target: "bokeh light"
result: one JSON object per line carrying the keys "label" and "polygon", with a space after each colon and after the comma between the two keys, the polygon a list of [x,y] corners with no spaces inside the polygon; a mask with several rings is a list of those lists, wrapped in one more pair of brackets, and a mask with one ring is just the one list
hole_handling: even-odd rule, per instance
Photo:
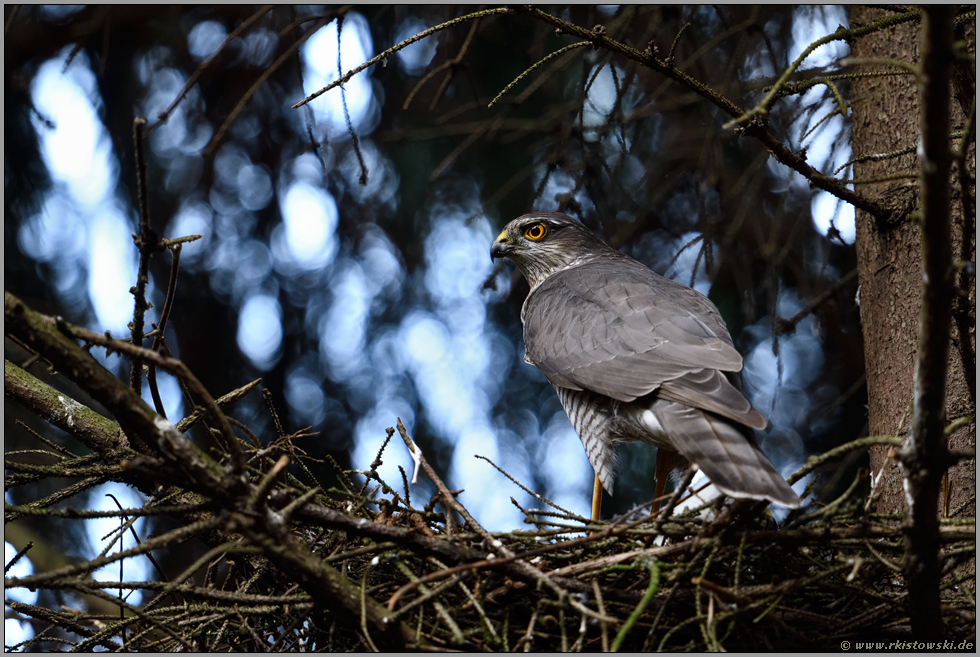
{"label": "bokeh light", "polygon": [[[312,426],[314,452],[347,451],[354,468],[367,468],[399,416],[445,469],[450,487],[467,489],[462,500],[489,529],[510,529],[522,524],[521,512],[497,496],[503,491],[523,505],[538,504],[476,455],[488,457],[518,479],[577,513],[587,513],[592,474],[580,442],[543,377],[523,360],[518,317],[505,311],[526,288],[508,264],[498,271],[494,288],[483,288],[493,269],[487,249],[506,219],[499,206],[487,207],[491,164],[451,166],[440,178],[425,179],[435,166],[426,139],[404,146],[398,124],[376,135],[396,71],[415,82],[439,60],[445,34],[405,48],[386,65],[367,69],[297,112],[288,106],[372,57],[383,46],[363,13],[349,10],[341,25],[334,19],[305,42],[284,78],[272,78],[247,102],[214,152],[205,152],[228,106],[208,107],[209,88],[234,66],[264,71],[291,37],[261,21],[236,39],[149,138],[153,193],[168,198],[150,217],[166,238],[198,233],[203,239],[183,246],[181,268],[195,288],[179,287],[177,314],[197,296],[226,307],[235,336],[217,336],[246,364],[232,376],[274,375],[291,430]],[[79,311],[91,328],[125,337],[132,313],[137,254],[132,238],[138,222],[124,189],[133,173],[119,171],[120,145],[110,142],[96,68],[86,51],[41,62],[30,88],[43,161],[54,183],[15,234],[18,247],[52,283],[65,307]],[[622,191],[652,185],[646,153],[677,147],[669,125],[638,96],[628,69],[583,49],[566,61],[581,68],[582,110],[571,117],[584,142],[601,155],[600,190],[581,184],[580,162],[550,159],[551,137],[528,150],[528,206],[516,211],[569,209],[578,216],[599,217],[599,227],[657,225],[656,229],[622,233],[621,247],[662,274],[707,294],[717,291],[720,273],[703,248],[718,253],[725,238],[707,229],[731,200],[687,171],[664,183],[673,191],[659,206],[636,207]],[[822,343],[812,317],[778,339],[778,357],[771,314],[747,315],[737,344],[744,354],[746,395],[773,423],[759,438],[783,472],[795,467],[813,430],[814,387],[833,397],[838,387],[823,381]],[[203,10],[184,22],[180,33],[194,66],[179,67],[177,50],[158,43],[139,50],[129,65],[138,93],[134,108],[154,121],[182,91],[195,67],[213,57],[235,24]],[[818,110],[795,115],[787,133],[792,148],[805,148],[812,165],[829,173],[849,160],[848,122],[836,115],[833,95],[818,85],[802,99]],[[803,214],[808,208],[817,231],[846,244],[854,242],[853,210],[828,194],[814,193],[800,176],[769,159],[764,188]],[[843,9],[802,7],[793,10],[791,58],[847,20]],[[379,471],[388,482],[400,482],[399,465],[411,471],[411,460],[397,436],[388,447]],[[736,68],[746,80],[775,74],[771,59],[761,50],[749,52]],[[165,407],[175,421],[187,410],[173,378],[158,377]],[[775,290],[775,315],[790,317],[807,303],[795,288]],[[848,54],[846,42],[835,42],[809,55],[803,69],[828,65]],[[388,38],[398,42],[434,24],[408,16],[398,18]],[[179,332],[179,317],[168,328],[167,340],[175,350],[192,338]],[[697,8],[691,18],[720,26],[716,9]],[[147,290],[156,307],[163,301],[158,272]],[[807,267],[837,276],[837,267],[807,261]],[[725,313],[753,306],[749,298],[734,300]],[[261,406],[244,408],[243,417],[262,417]],[[319,9],[300,7],[296,15],[315,18]],[[605,5],[598,14],[614,17],[621,9]],[[625,115],[624,130],[607,129]]]}

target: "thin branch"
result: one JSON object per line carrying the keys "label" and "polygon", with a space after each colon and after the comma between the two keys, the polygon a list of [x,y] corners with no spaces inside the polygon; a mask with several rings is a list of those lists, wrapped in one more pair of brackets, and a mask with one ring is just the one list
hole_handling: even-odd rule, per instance
{"label": "thin branch", "polygon": [[176,108],[178,104],[182,101],[197,82],[200,77],[234,39],[238,37],[253,24],[272,9],[274,5],[265,5],[235,28],[210,56],[198,66],[177,96],[166,109],[158,113],[158,121],[144,131],[144,136],[148,135],[166,121]]}
{"label": "thin branch", "polygon": [[612,652],[619,652],[623,642],[631,629],[635,626],[645,611],[647,607],[660,588],[660,569],[655,560],[650,560],[650,564],[648,568],[649,576],[648,586],[640,602],[634,609],[615,637],[611,648]]}
{"label": "thin branch", "polygon": [[472,23],[469,31],[456,57],[451,61],[447,71],[431,100],[429,106],[429,111],[434,111],[441,100],[457,72],[461,70],[460,65],[471,44],[480,24],[480,19],[476,19]]}
{"label": "thin branch", "polygon": [[511,89],[536,69],[551,60],[573,49],[579,48],[583,46],[591,45],[589,41],[583,41],[571,44],[549,54],[540,60],[533,64],[514,79],[489,103],[488,108],[491,107]]}
{"label": "thin branch", "polygon": [[[201,382],[181,361],[163,356],[153,351],[72,325],[60,318],[47,317],[28,308],[20,299],[5,291],[5,310],[6,330],[48,357],[57,369],[76,382],[114,414],[134,447],[142,454],[153,454],[162,444],[177,449],[197,450],[168,422],[159,416],[141,399],[71,339],[77,339],[153,363],[184,381],[192,392],[200,398],[218,427],[237,474],[246,472],[245,460],[230,423]],[[209,479],[213,474],[206,464],[208,457],[201,451],[195,458],[201,458],[201,475]]]}
{"label": "thin branch", "polygon": [[[155,239],[151,234],[148,205],[146,175],[146,165],[142,142],[142,127],[147,123],[144,117],[136,117],[133,122],[133,134],[139,216],[139,234],[133,237],[140,254],[136,285],[130,290],[134,297],[134,311],[131,329],[131,343],[136,346],[142,346],[145,312],[149,307],[144,294],[149,281],[148,269],[152,251],[156,248]],[[131,364],[130,386],[137,395],[141,395],[142,383],[142,361],[138,358],[134,358]]]}
{"label": "thin branch", "polygon": [[[62,446],[55,443],[42,436],[31,428],[23,421],[16,418],[15,423],[28,432],[31,436],[40,441],[62,455],[62,457],[72,458],[76,458],[76,455]],[[5,359],[5,365],[10,362]]]}
{"label": "thin branch", "polygon": [[60,568],[19,578],[5,578],[4,587],[29,588],[48,585],[65,578],[91,572],[101,567],[123,559],[142,555],[151,550],[180,542],[217,526],[223,522],[216,517],[184,525],[175,529],[148,539],[139,545],[110,555],[64,566]]}
{"label": "thin branch", "polygon": [[565,517],[582,521],[584,523],[590,522],[590,519],[577,515],[560,506],[525,486],[497,465],[487,457],[479,455],[474,455],[476,459],[484,460],[526,493],[543,503],[563,513]]}
{"label": "thin branch", "polygon": [[314,34],[336,17],[342,14],[347,8],[341,8],[335,12],[333,17],[320,19],[296,41],[287,48],[280,57],[267,68],[263,72],[243,95],[221,125],[208,145],[203,151],[206,155],[212,153],[222,139],[226,131],[245,105],[255,93],[267,80],[280,67]]}
{"label": "thin branch", "polygon": [[161,249],[171,248],[174,246],[185,243],[189,243],[201,239],[202,235],[189,235],[183,237],[159,240],[158,248]]}
{"label": "thin branch", "polygon": [[807,57],[818,48],[832,42],[842,40],[851,40],[864,35],[884,30],[919,18],[921,12],[917,9],[881,19],[849,30],[841,27],[832,34],[823,37],[808,45],[775,82],[767,95],[753,108],[735,119],[732,123],[747,124],[753,117],[767,114],[771,106],[784,86]]}
{"label": "thin branch", "polygon": [[415,86],[407,96],[402,108],[406,111],[415,96],[428,81],[443,71],[449,70],[430,102],[429,110],[433,111],[447,88],[470,46],[480,23],[480,19],[476,19],[472,23],[469,31],[457,55],[452,59],[444,62],[427,73]]}
{"label": "thin branch", "polygon": [[667,65],[673,68],[674,66],[674,58],[676,49],[684,32],[692,25],[690,22],[686,22],[678,31],[673,40],[666,59],[665,61]]}
{"label": "thin branch", "polygon": [[[502,542],[491,535],[476,521],[448,489],[425,459],[408,434],[399,417],[397,427],[409,450],[415,453],[426,473],[439,489],[447,507],[456,511],[466,520],[468,526],[474,530],[486,540],[490,549],[498,550],[504,558],[514,558],[514,553],[504,546]],[[524,575],[534,579],[539,585],[543,584],[559,595],[563,600],[568,594],[560,586],[539,570],[522,560],[515,559],[514,566]],[[574,601],[569,602],[575,606]]]}
{"label": "thin branch", "polygon": [[853,57],[849,57],[840,61],[843,66],[872,65],[891,66],[900,69],[901,74],[914,76],[918,77],[920,73],[919,69],[913,65],[902,60],[887,58],[879,58],[869,57],[865,58]]}
{"label": "thin branch", "polygon": [[[600,32],[583,28],[531,6],[515,6],[514,10],[554,26],[564,33],[588,40],[594,44],[633,60],[676,81],[721,109],[734,118],[739,119],[747,113],[731,100],[715,91],[693,77],[659,59],[649,50],[644,52],[611,39]],[[817,187],[832,194],[879,219],[889,218],[890,212],[875,200],[854,192],[833,178],[820,172],[806,163],[805,157],[792,151],[768,131],[754,124],[748,124],[744,134],[759,139],[777,160],[802,175]],[[912,19],[904,16],[898,23]]]}
{"label": "thin branch", "polygon": [[[360,170],[359,183],[363,186],[367,184],[369,172],[361,149],[357,134],[352,123],[347,103],[346,90],[343,86],[340,86],[343,112],[348,133],[352,141],[352,146],[359,164]],[[339,77],[343,74],[342,67],[342,45],[341,40],[345,14],[340,14],[337,19],[337,73]]]}
{"label": "thin branch", "polygon": [[[179,262],[182,245],[178,243],[171,247],[172,263],[165,301],[161,312],[159,324],[154,327],[154,334],[153,351],[160,351],[164,341],[165,330],[172,308],[176,292],[176,285],[179,268]],[[163,418],[167,417],[158,388],[156,377],[156,368],[151,363],[147,368],[147,378],[156,410]]]}
{"label": "thin branch", "polygon": [[423,31],[399,43],[376,56],[320,89],[292,106],[293,110],[298,108],[336,87],[344,84],[355,75],[376,64],[402,49],[435,33],[467,21],[493,15],[512,13],[511,9],[504,7],[480,11],[458,17]]}
{"label": "thin branch", "polygon": [[790,319],[778,318],[776,321],[776,334],[782,334],[790,332],[795,329],[796,325],[811,313],[840,289],[858,276],[857,268],[848,273],[832,286],[825,290],[819,295],[813,299],[803,308]]}

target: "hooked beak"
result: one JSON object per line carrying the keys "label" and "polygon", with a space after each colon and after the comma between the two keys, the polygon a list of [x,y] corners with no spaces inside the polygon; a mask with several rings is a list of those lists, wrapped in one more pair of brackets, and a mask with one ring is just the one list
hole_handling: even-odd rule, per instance
{"label": "hooked beak", "polygon": [[502,230],[493,243],[490,250],[491,259],[492,263],[496,258],[505,257],[512,247],[511,246],[506,230]]}

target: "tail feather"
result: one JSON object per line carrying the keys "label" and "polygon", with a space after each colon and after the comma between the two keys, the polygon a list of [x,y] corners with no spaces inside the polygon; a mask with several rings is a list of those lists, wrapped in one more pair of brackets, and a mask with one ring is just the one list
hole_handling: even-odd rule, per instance
{"label": "tail feather", "polygon": [[658,400],[651,409],[668,434],[671,443],[680,454],[697,465],[719,490],[731,496],[738,498],[767,499],[784,506],[795,508],[800,506],[800,499],[793,489],[775,469],[760,449],[729,420],[682,404]]}

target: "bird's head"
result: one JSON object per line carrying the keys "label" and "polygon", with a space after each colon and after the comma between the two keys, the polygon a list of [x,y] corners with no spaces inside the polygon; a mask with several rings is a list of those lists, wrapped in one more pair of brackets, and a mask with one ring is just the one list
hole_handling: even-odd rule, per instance
{"label": "bird's head", "polygon": [[552,274],[573,265],[579,264],[608,251],[616,252],[591,230],[580,222],[564,214],[555,212],[537,212],[524,215],[509,222],[497,237],[491,247],[490,254],[492,260],[502,256],[511,259],[521,271],[532,289]]}

